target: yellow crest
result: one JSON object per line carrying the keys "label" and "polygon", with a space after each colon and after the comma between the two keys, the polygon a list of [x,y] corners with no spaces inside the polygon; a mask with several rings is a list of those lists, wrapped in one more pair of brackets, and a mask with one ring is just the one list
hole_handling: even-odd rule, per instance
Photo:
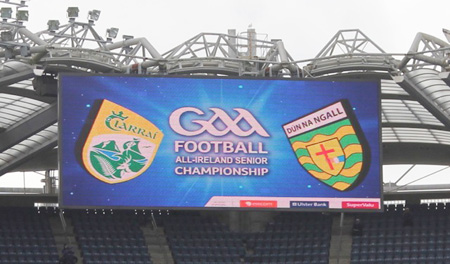
{"label": "yellow crest", "polygon": [[163,137],[163,133],[152,123],[141,116],[126,108],[105,99],[101,103],[100,107],[84,144],[82,151],[82,162],[86,169],[91,175],[100,180],[107,183],[113,184],[127,181],[137,177],[147,170],[153,161]]}
{"label": "yellow crest", "polygon": [[323,141],[307,146],[308,151],[312,160],[322,171],[334,176],[339,175],[345,164],[344,153],[342,148],[337,138],[333,138],[328,140]]}
{"label": "yellow crest", "polygon": [[337,190],[342,191],[350,190],[359,184],[366,175],[369,162],[367,156],[370,151],[367,143],[357,121],[353,116],[352,111],[346,100],[341,100],[304,116],[285,125],[284,128],[299,163],[311,176],[319,180],[323,183]]}

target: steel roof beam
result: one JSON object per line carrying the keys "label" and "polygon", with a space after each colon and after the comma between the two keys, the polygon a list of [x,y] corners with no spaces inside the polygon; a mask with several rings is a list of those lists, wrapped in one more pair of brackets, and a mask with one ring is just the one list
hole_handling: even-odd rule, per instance
{"label": "steel roof beam", "polygon": [[382,123],[382,127],[404,128],[411,128],[426,129],[439,130],[444,131],[448,131],[445,127],[436,125],[425,124],[413,123],[407,123],[393,122],[389,122],[387,123]]}
{"label": "steel roof beam", "polygon": [[1,133],[0,134],[0,153],[11,147],[31,136],[57,122],[57,103],[55,102],[41,110],[25,119]]}
{"label": "steel roof beam", "polygon": [[30,159],[16,167],[12,172],[17,171],[15,172],[30,171],[38,171],[53,170],[57,170],[58,168],[58,150],[59,149],[55,148],[44,152],[41,152],[41,154]]}
{"label": "steel roof beam", "polygon": [[5,87],[0,87],[0,95],[1,93],[25,97],[31,99],[36,100],[50,104],[56,101],[56,97],[42,96],[38,95],[34,90],[25,89],[17,88],[7,86]]}
{"label": "steel roof beam", "polygon": [[410,94],[415,98],[432,114],[442,123],[448,128],[450,128],[450,118],[446,113],[436,106],[436,103],[430,98],[418,87],[416,85],[412,80],[403,76],[394,76],[393,79],[397,83]]}
{"label": "steel roof beam", "polygon": [[449,87],[450,85],[450,72],[442,72],[437,75],[440,77]]}
{"label": "steel roof beam", "polygon": [[12,84],[31,78],[35,76],[32,69],[28,69],[28,70],[21,71],[16,73],[14,73],[1,77],[0,78],[0,86],[6,86]]}
{"label": "steel roof beam", "polygon": [[[447,194],[444,198],[448,198],[448,194],[448,190],[450,190],[450,184],[432,184],[410,185],[398,186],[394,185],[390,188],[386,183],[384,188],[385,194],[409,191],[411,192],[416,191],[429,191],[433,192],[433,190],[445,190]],[[423,197],[426,199],[430,199],[429,195],[428,197]]]}
{"label": "steel roof beam", "polygon": [[39,147],[32,150],[25,155],[19,157],[15,159],[11,162],[6,163],[4,166],[0,166],[0,176],[11,171],[12,171],[19,166],[35,157],[39,154],[43,153],[57,146],[58,137],[56,135],[54,138],[47,141],[43,143]]}
{"label": "steel roof beam", "polygon": [[419,164],[442,165],[450,165],[450,160],[447,158],[450,157],[450,145],[435,144],[419,143],[416,142],[412,143],[408,143],[400,142],[398,143],[383,143],[383,165],[402,164]]}
{"label": "steel roof beam", "polygon": [[387,94],[381,94],[381,99],[385,99],[400,100],[407,100],[411,101],[415,100],[412,96],[408,95],[400,94],[391,94],[385,93]]}
{"label": "steel roof beam", "polygon": [[406,71],[407,69],[412,70],[423,68],[426,66],[439,66],[444,69],[449,66],[447,59],[447,53],[450,48],[450,44],[440,39],[430,35],[424,33],[418,32],[409,50],[407,55],[403,58],[397,66],[398,69],[402,71]]}

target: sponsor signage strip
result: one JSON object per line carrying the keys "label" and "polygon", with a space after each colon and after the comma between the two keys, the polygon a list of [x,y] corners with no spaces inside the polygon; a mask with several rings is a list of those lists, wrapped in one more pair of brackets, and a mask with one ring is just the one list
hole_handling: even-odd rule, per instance
{"label": "sponsor signage strip", "polygon": [[300,208],[307,209],[335,209],[342,210],[340,209],[361,210],[368,210],[372,211],[381,209],[381,204],[379,199],[355,198],[350,199],[346,198],[326,198],[304,197],[301,198],[297,197],[233,197],[215,196],[210,199],[206,205],[206,207],[224,207],[228,208],[239,207],[263,207],[262,205],[266,204],[266,207],[271,207],[285,209]]}

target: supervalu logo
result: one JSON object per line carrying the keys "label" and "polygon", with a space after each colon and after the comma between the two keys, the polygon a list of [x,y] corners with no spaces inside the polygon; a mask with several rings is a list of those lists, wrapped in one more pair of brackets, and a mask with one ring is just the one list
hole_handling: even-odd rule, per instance
{"label": "supervalu logo", "polygon": [[101,103],[100,107],[84,144],[82,152],[82,161],[84,166],[89,173],[96,178],[106,183],[113,184],[128,181],[137,177],[147,170],[152,163],[164,135],[157,127],[148,120],[128,109],[105,99]]}

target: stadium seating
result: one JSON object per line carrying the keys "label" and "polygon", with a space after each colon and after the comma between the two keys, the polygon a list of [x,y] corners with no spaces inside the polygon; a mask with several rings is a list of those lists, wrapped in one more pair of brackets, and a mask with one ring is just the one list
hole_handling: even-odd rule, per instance
{"label": "stadium seating", "polygon": [[277,215],[273,222],[269,223],[264,232],[250,233],[230,231],[226,225],[219,223],[218,219],[203,217],[195,213],[179,214],[164,218],[163,223],[174,258],[177,264],[200,263],[222,264],[227,263],[306,263],[311,264],[328,263],[328,258],[331,223],[331,217],[316,213],[307,214],[285,213]]}
{"label": "stadium seating", "polygon": [[127,263],[146,264],[152,264],[142,232],[139,225],[140,219],[129,211],[119,212],[112,214],[96,214],[92,212],[90,214],[83,211],[76,211],[71,213],[71,217],[77,239],[83,259],[84,264],[123,264]]}
{"label": "stadium seating", "polygon": [[203,217],[196,213],[184,212],[166,217],[162,223],[166,231],[167,239],[173,255],[176,264],[199,263],[238,263],[245,255],[241,234],[232,232],[224,225],[219,223],[217,219],[211,218]]}
{"label": "stadium seating", "polygon": [[[176,264],[194,264],[203,263],[214,264],[237,263],[257,264],[268,263],[305,264],[328,264],[332,216],[318,213],[301,213],[285,212],[276,214],[261,232],[233,232],[213,214],[204,215],[199,212],[190,212],[176,211],[166,215],[156,217],[158,225],[163,227]],[[366,213],[356,214],[363,224],[362,236],[353,236],[351,263],[374,264],[409,263],[424,263],[437,264],[450,263],[450,222],[449,205],[443,204],[411,206],[413,226],[403,226],[403,206],[387,206],[385,213]],[[149,221],[148,216],[137,215],[132,211],[115,211],[107,214],[75,210],[65,212],[66,219],[71,220],[84,263],[104,264],[108,263],[117,264],[131,263],[144,264],[152,263],[141,227],[142,221]],[[58,263],[58,254],[49,218],[58,216],[33,209],[16,209],[0,209],[0,264],[13,263]]]}
{"label": "stadium seating", "polygon": [[403,205],[396,206],[392,205],[388,206],[385,213],[379,214],[362,214],[358,216],[363,224],[363,232],[362,236],[354,236],[352,248],[352,263],[383,263],[387,264],[394,263],[422,263],[437,264],[450,263],[450,232],[446,232],[450,226],[450,219],[445,204],[422,204],[422,205],[410,207],[412,214],[412,218],[413,222],[412,226],[405,226],[403,220],[403,215],[404,209]]}
{"label": "stadium seating", "polygon": [[275,217],[274,221],[269,224],[264,232],[253,234],[248,234],[248,247],[253,248],[254,251],[252,255],[246,256],[249,263],[309,263],[313,264],[328,263],[329,248],[331,224],[331,216],[318,213],[281,213]]}
{"label": "stadium seating", "polygon": [[3,264],[19,263],[23,264],[30,263],[58,263],[58,254],[51,228],[46,214],[40,213],[33,208],[29,209],[9,209],[0,209],[0,263]]}

